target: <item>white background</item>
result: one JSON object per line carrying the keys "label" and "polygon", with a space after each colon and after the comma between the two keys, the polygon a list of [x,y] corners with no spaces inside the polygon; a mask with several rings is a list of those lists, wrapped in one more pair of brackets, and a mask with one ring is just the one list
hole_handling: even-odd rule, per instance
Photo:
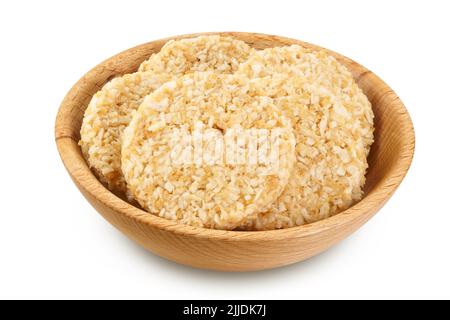
{"label": "white background", "polygon": [[[450,298],[450,184],[449,164],[450,92],[450,26],[448,1],[304,1],[164,1],[0,1],[0,86],[1,90],[0,135],[2,142],[0,162],[0,298],[288,298]],[[353,235],[326,253],[299,264],[264,272],[234,274],[197,270],[172,263],[146,252],[126,238],[100,217],[81,195],[70,180],[58,156],[53,137],[54,120],[59,104],[70,87],[90,68],[112,55],[135,45],[168,36],[201,31],[249,31],[282,35],[318,44],[353,58],[379,75],[397,92],[409,110],[415,126],[417,141],[415,158],[409,173],[396,194],[373,219]]]}

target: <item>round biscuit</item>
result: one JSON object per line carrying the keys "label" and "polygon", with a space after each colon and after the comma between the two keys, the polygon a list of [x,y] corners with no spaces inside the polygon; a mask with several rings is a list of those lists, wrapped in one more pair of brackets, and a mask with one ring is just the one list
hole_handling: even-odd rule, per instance
{"label": "round biscuit", "polygon": [[210,35],[208,36],[198,36],[200,37],[168,41],[161,49],[158,53],[153,54],[149,59],[143,62],[139,68],[139,71],[149,71],[157,74],[168,73],[172,75],[183,75],[190,72],[196,72],[213,71],[221,73],[232,73],[236,71],[240,63],[245,61],[254,50],[244,42],[233,38],[216,35]]}
{"label": "round biscuit", "polygon": [[103,183],[107,185],[109,189],[123,194],[127,189],[125,181],[121,172],[121,158],[120,154],[122,133],[131,120],[132,113],[136,110],[143,101],[144,97],[159,87],[171,78],[166,75],[156,75],[146,72],[138,72],[113,79],[94,95],[85,112],[80,133],[81,138],[79,142],[84,156],[89,165]]}
{"label": "round biscuit", "polygon": [[257,80],[255,90],[274,99],[275,104],[291,119],[296,139],[296,159],[291,177],[285,190],[266,212],[258,214],[256,218],[248,220],[241,225],[241,229],[250,230],[266,230],[291,227],[317,221],[338,213],[346,209],[361,198],[363,193],[362,188],[365,182],[365,172],[368,166],[367,158],[373,139],[373,112],[369,101],[362,91],[357,85],[349,71],[332,57],[323,52],[317,52],[295,45],[288,47],[277,47],[254,52],[245,63],[241,64],[237,73]]}
{"label": "round biscuit", "polygon": [[[159,216],[195,226],[222,229],[233,229],[249,218],[266,209],[280,194],[288,182],[294,159],[295,140],[290,122],[274,104],[271,98],[255,95],[250,91],[249,82],[245,77],[219,74],[212,72],[201,72],[190,74],[165,84],[147,97],[139,108],[125,132],[122,148],[122,169],[131,193],[144,209]],[[214,133],[216,143],[223,137],[223,152],[209,164],[206,158],[196,156],[195,143],[204,152],[208,148],[203,135],[200,139],[195,133],[197,128]],[[250,138],[254,132],[259,133],[254,151],[267,154],[268,149],[278,151],[275,161],[253,161],[251,157]],[[237,138],[242,140],[247,148],[240,149]],[[262,133],[270,133],[265,140]],[[227,158],[228,153],[237,157]],[[235,143],[236,151],[230,142]]]}

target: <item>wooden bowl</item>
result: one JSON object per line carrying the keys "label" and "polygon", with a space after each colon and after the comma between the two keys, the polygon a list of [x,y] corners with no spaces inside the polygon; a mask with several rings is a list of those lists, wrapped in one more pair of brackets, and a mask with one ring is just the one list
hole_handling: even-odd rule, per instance
{"label": "wooden bowl", "polygon": [[[375,116],[375,142],[371,149],[364,198],[347,210],[333,217],[311,224],[282,230],[245,232],[212,230],[184,225],[152,215],[128,203],[105,188],[95,177],[84,160],[78,145],[80,128],[84,112],[93,94],[114,77],[136,71],[140,63],[159,50],[167,40],[196,36],[200,34],[191,34],[154,41],[125,51],[103,62],[87,73],[73,86],[61,104],[56,120],[55,137],[58,150],[66,168],[77,187],[85,197],[103,217],[130,238],[155,254],[180,263],[200,268],[230,271],[245,271],[266,269],[283,266],[306,259],[324,251],[356,230],[373,216],[392,195],[401,182],[408,170],[413,157],[415,140],[412,122],[405,107],[393,90],[372,72],[348,58],[328,50],[329,54],[333,55],[351,71],[356,81],[371,101]],[[285,45],[298,44],[315,49],[323,49],[316,46],[297,40],[277,36],[249,33],[225,32],[220,34],[233,36],[246,42],[257,49]]]}

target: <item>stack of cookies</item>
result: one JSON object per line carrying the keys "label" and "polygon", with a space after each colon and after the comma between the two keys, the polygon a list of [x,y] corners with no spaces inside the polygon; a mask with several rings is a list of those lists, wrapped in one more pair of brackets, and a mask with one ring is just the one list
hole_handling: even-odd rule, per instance
{"label": "stack of cookies", "polygon": [[113,79],[94,95],[86,110],[82,125],[80,145],[87,162],[100,181],[112,191],[123,195],[150,213],[197,227],[232,230],[267,230],[291,227],[320,220],[343,211],[361,198],[367,167],[367,156],[373,140],[373,114],[370,103],[346,68],[324,52],[316,52],[297,45],[256,50],[238,39],[213,35],[167,42],[160,51],[142,63],[137,72]]}

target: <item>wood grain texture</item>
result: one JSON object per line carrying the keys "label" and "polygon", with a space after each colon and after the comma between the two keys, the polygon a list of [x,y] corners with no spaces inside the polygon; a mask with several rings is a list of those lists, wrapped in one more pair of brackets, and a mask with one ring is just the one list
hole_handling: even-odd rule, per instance
{"label": "wood grain texture", "polygon": [[[415,141],[413,125],[406,109],[394,91],[373,73],[350,59],[326,49],[351,71],[355,79],[372,103],[375,116],[375,140],[369,156],[369,167],[364,198],[349,209],[333,217],[311,224],[282,230],[249,232],[210,230],[183,225],[147,213],[131,205],[105,188],[90,171],[77,145],[83,114],[93,94],[114,77],[137,70],[138,66],[153,53],[159,51],[162,45],[169,40],[196,36],[200,34],[192,34],[154,41],[125,51],[101,63],[81,78],[71,89],[61,104],[56,120],[55,133],[56,143],[62,160],[74,182],[84,196],[104,218],[133,240],[154,253],[177,262],[195,267],[228,271],[244,271],[268,269],[293,263],[306,259],[324,251],[356,230],[374,215],[392,195],[401,182],[408,170],[413,157]],[[314,49],[324,49],[317,46],[297,40],[276,36],[250,33],[224,32],[211,34],[231,35],[246,42],[253,47],[260,49],[277,46],[297,44]]]}

